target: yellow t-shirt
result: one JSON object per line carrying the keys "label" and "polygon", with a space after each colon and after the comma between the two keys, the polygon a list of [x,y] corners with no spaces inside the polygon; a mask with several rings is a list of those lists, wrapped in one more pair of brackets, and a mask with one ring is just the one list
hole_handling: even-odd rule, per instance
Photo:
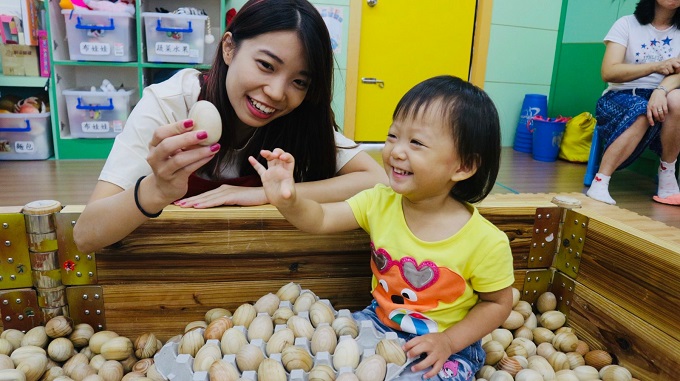
{"label": "yellow t-shirt", "polygon": [[397,330],[418,334],[443,331],[463,319],[471,308],[478,302],[477,292],[494,292],[512,285],[514,281],[513,260],[507,235],[483,217],[473,205],[466,204],[472,215],[469,221],[454,235],[444,240],[433,242],[422,241],[412,234],[405,221],[402,206],[402,196],[383,184],[378,184],[373,188],[362,192],[348,200],[358,223],[371,237],[371,268],[373,272],[372,293],[378,303],[377,314],[383,323]]}

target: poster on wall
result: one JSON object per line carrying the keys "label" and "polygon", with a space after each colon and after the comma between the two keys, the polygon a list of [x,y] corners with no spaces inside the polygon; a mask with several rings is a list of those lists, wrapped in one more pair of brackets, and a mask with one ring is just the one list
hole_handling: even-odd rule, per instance
{"label": "poster on wall", "polygon": [[343,9],[341,8],[329,6],[325,6],[321,7],[318,7],[319,12],[324,20],[330,35],[333,53],[337,54],[341,52],[342,45],[343,19],[344,21]]}

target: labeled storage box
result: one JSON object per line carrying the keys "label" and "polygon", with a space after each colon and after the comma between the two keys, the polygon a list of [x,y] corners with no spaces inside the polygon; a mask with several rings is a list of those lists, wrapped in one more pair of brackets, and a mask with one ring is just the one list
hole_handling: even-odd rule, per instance
{"label": "labeled storage box", "polygon": [[112,138],[121,133],[131,109],[130,97],[134,90],[121,90],[114,92],[99,92],[81,88],[62,90],[66,103],[71,137],[82,138]]}
{"label": "labeled storage box", "polygon": [[47,159],[53,155],[53,150],[50,117],[50,112],[44,113],[0,114],[0,160],[42,160]]}
{"label": "labeled storage box", "polygon": [[202,15],[181,15],[166,13],[143,12],[142,15],[144,23],[146,40],[147,60],[151,62],[196,63],[202,63],[204,58],[205,40],[205,27],[208,16]]}
{"label": "labeled storage box", "polygon": [[38,57],[38,52],[35,46],[9,44],[5,45],[0,45],[0,52],[3,74],[7,76],[38,76],[39,72]]}
{"label": "labeled storage box", "polygon": [[136,38],[134,17],[127,13],[122,13],[80,10],[68,10],[61,10],[64,17],[69,50],[70,60],[87,61],[103,61],[128,62],[137,60]]}

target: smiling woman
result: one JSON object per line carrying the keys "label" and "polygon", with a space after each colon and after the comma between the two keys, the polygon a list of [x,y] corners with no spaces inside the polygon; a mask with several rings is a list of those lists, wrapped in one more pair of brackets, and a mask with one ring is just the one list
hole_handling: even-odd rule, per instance
{"label": "smiling woman", "polygon": [[[318,201],[338,201],[386,180],[381,167],[354,143],[338,132],[331,105],[332,93],[333,55],[328,30],[316,8],[306,0],[254,0],[246,3],[231,21],[222,37],[213,63],[207,73],[185,68],[164,82],[146,87],[141,99],[129,117],[123,132],[118,135],[88,204],[74,229],[74,238],[81,252],[89,252],[120,240],[149,218],[158,215],[164,207],[172,203],[181,207],[204,208],[222,205],[260,205],[268,202],[256,173],[246,161],[249,155],[257,157],[260,149],[282,148],[297,155],[298,163],[293,174],[302,192]],[[207,145],[208,134],[201,118],[188,119],[188,112],[199,100],[211,103],[217,108],[221,121],[221,137],[217,143]]]}

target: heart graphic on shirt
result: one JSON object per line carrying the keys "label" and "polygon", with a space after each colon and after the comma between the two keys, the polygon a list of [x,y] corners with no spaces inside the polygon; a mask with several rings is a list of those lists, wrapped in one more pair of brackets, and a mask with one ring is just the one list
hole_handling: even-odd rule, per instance
{"label": "heart graphic on shirt", "polygon": [[376,250],[373,244],[371,242],[371,256],[377,268],[381,273],[387,268],[389,263],[391,259],[390,255],[383,249]]}
{"label": "heart graphic on shirt", "polygon": [[415,288],[413,289],[420,290],[426,288],[437,279],[439,271],[438,267],[433,263],[429,261],[425,261],[418,266],[416,262],[413,258],[403,258],[401,262],[403,278]]}

